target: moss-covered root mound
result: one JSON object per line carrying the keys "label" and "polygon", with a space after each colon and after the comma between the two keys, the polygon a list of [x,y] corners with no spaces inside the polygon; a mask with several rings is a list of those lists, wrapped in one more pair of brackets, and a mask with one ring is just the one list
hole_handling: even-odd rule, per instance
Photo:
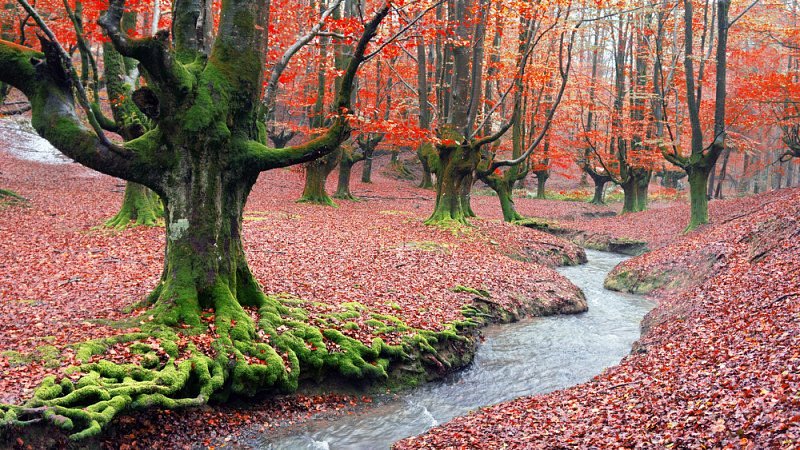
{"label": "moss-covered root mound", "polygon": [[130,182],[126,184],[123,202],[118,213],[103,224],[105,227],[119,229],[125,228],[129,226],[157,226],[164,213],[163,205],[157,194],[144,186]]}
{"label": "moss-covered root mound", "polygon": [[[456,329],[473,323],[450,324],[442,333],[409,329],[401,344],[389,345],[376,336],[369,346],[334,329],[309,325],[308,313],[289,298],[260,296],[259,305],[244,307],[232,299],[230,292],[219,292],[213,309],[197,310],[196,321],[182,321],[171,327],[163,320],[145,322],[137,332],[78,344],[69,350],[81,364],[66,369],[62,379],[46,378],[31,399],[23,405],[0,404],[0,427],[4,428],[44,422],[67,431],[73,441],[96,435],[117,415],[126,410],[154,407],[176,408],[203,404],[213,399],[224,400],[231,394],[250,395],[263,391],[288,392],[295,390],[302,378],[320,379],[328,375],[336,375],[353,380],[387,380],[390,364],[415,366],[415,361],[440,368],[453,364],[452,355],[439,355],[440,344],[468,340],[459,335]],[[157,305],[140,317],[171,317]]]}

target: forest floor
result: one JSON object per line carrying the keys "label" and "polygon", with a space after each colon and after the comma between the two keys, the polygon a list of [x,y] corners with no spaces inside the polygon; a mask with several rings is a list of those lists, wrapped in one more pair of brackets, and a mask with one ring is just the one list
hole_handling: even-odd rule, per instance
{"label": "forest floor", "polygon": [[[457,420],[403,446],[495,446],[499,442],[528,444],[532,442],[611,443],[609,436],[621,436],[619,443],[637,443],[653,429],[669,443],[669,434],[687,437],[711,427],[721,439],[754,439],[752,433],[773,426],[786,428],[774,435],[791,437],[798,427],[798,354],[785,354],[797,343],[798,266],[790,253],[797,254],[797,212],[780,206],[785,203],[800,205],[797,190],[712,203],[713,232],[680,235],[688,219],[688,206],[680,202],[655,202],[649,211],[618,217],[604,217],[620,205],[598,206],[585,203],[520,198],[515,201],[521,214],[557,221],[562,226],[615,238],[642,240],[656,251],[628,262],[628,280],[648,278],[636,270],[652,270],[668,282],[678,277],[665,268],[693,261],[696,250],[724,248],[724,255],[705,276],[679,280],[699,287],[699,291],[664,289],[651,294],[660,302],[638,352],[586,385],[500,406]],[[574,287],[551,267],[580,257],[580,248],[548,234],[502,223],[497,197],[474,195],[475,227],[457,232],[422,225],[433,206],[433,193],[392,177],[387,165],[377,164],[371,185],[360,182],[356,165],[351,187],[360,202],[339,201],[338,209],[296,203],[304,177],[298,170],[277,170],[261,175],[245,210],[244,244],[251,267],[267,293],[293,295],[313,304],[339,305],[356,301],[418,329],[439,330],[445,323],[462,318],[461,307],[472,300],[471,294],[453,291],[458,285],[487,290],[500,305],[513,308],[522,298],[541,298],[556,302],[574,296]],[[0,376],[0,402],[22,402],[46,375],[59,373],[76,362],[71,343],[128,332],[112,324],[133,315],[126,309],[147,294],[157,282],[163,258],[164,228],[139,228],[114,231],[97,228],[119,208],[123,187],[120,182],[71,163],[35,162],[17,158],[0,150],[0,188],[9,189],[29,200],[0,205]],[[157,448],[235,445],[242,429],[268,429],[322,415],[347,413],[372,400],[365,394],[294,394],[256,402],[242,402],[177,411],[151,411],[119,417],[99,442],[110,447]],[[775,216],[795,218],[788,230],[763,232],[767,239],[751,229]],[[767,252],[750,262],[751,241],[734,242],[748,232],[758,234]],[[372,337],[363,317],[359,329],[342,331],[367,343]],[[682,361],[690,341],[702,355]],[[745,329],[738,338],[727,333],[730,322]],[[630,398],[645,386],[648,394],[638,405]],[[756,416],[736,402],[757,401]],[[551,437],[574,421],[575,432]],[[660,422],[640,422],[653,413]],[[692,382],[675,385],[680,376]],[[6,140],[7,149],[20,143]],[[335,173],[328,187],[335,190]]]}

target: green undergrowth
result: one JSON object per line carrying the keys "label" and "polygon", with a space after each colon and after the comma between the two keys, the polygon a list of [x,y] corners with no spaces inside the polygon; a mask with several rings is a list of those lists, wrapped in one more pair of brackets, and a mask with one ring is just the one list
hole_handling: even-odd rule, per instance
{"label": "green undergrowth", "polygon": [[49,345],[43,345],[38,347],[32,353],[23,353],[13,350],[3,351],[0,355],[6,358],[8,362],[12,367],[26,365],[36,362],[48,368],[58,367],[61,361],[60,352],[55,346]]}
{"label": "green undergrowth", "polygon": [[[172,409],[226,400],[231,395],[250,396],[260,393],[286,393],[295,391],[300,383],[338,377],[359,384],[406,386],[439,377],[470,363],[476,343],[474,328],[486,321],[487,312],[471,306],[464,308],[464,320],[446,324],[441,331],[422,330],[411,327],[395,316],[374,311],[358,303],[347,303],[337,306],[308,302],[290,295],[261,296],[261,304],[242,307],[236,301],[200,311],[192,320],[184,320],[187,313],[150,308],[119,325],[127,328],[123,334],[77,343],[61,351],[46,344],[29,355],[5,351],[4,356],[15,365],[42,360],[56,368],[62,359],[76,362],[56,376],[48,376],[25,404],[0,404],[0,428],[23,426],[35,423],[45,423],[64,430],[74,441],[97,435],[118,415],[127,411],[155,407]],[[347,334],[367,332],[370,337],[355,339]],[[459,292],[482,293],[461,286]],[[311,315],[310,310],[325,312]]]}
{"label": "green undergrowth", "polygon": [[4,189],[0,189],[0,208],[5,206],[20,205],[27,205],[29,200],[12,191]]}

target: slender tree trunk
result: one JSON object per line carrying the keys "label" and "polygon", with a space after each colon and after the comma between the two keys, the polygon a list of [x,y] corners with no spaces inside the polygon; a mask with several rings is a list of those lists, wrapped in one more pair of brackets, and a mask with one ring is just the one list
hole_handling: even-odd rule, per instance
{"label": "slender tree trunk", "polygon": [[651,176],[651,171],[641,169],[640,172],[636,178],[636,211],[645,211],[648,206],[648,201],[649,187]]}
{"label": "slender tree trunk", "polygon": [[717,183],[714,194],[714,198],[721,199],[723,198],[722,187],[725,180],[727,176],[727,168],[730,157],[731,151],[730,149],[727,149],[724,154],[723,161],[720,171],[720,177]]}
{"label": "slender tree trunk", "polygon": [[737,191],[741,195],[747,194],[750,191],[751,179],[752,178],[749,173],[750,157],[746,152],[743,157],[743,167],[741,176]]}
{"label": "slender tree trunk", "polygon": [[430,189],[434,187],[433,183],[432,170],[429,163],[429,152],[433,150],[433,145],[430,143],[421,143],[418,148],[417,154],[422,166],[422,178],[419,187],[425,189]]}
{"label": "slender tree trunk", "polygon": [[371,148],[369,151],[365,151],[364,157],[364,164],[362,170],[362,175],[361,179],[363,183],[371,183],[371,178],[373,159],[373,151]]}

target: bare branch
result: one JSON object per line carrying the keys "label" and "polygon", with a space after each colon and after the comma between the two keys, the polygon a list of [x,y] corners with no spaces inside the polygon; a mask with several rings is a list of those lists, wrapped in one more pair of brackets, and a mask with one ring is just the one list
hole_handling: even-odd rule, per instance
{"label": "bare branch", "polygon": [[72,63],[71,59],[67,53],[58,41],[55,35],[46,24],[36,10],[25,0],[18,0],[19,3],[34,20],[47,37],[52,47],[57,53],[61,64],[65,71],[70,77],[73,85],[78,95],[78,100],[91,125],[97,136],[103,144],[113,151],[123,153],[124,150],[109,141],[93,112],[85,90]]}
{"label": "bare branch", "polygon": [[434,4],[427,8],[416,17],[409,22],[401,29],[390,38],[383,43],[375,50],[364,57],[364,61],[368,61],[379,53],[387,46],[396,40],[400,36],[402,35],[410,28],[420,20],[430,11],[434,9],[440,5],[444,3],[444,0],[439,0]]}

